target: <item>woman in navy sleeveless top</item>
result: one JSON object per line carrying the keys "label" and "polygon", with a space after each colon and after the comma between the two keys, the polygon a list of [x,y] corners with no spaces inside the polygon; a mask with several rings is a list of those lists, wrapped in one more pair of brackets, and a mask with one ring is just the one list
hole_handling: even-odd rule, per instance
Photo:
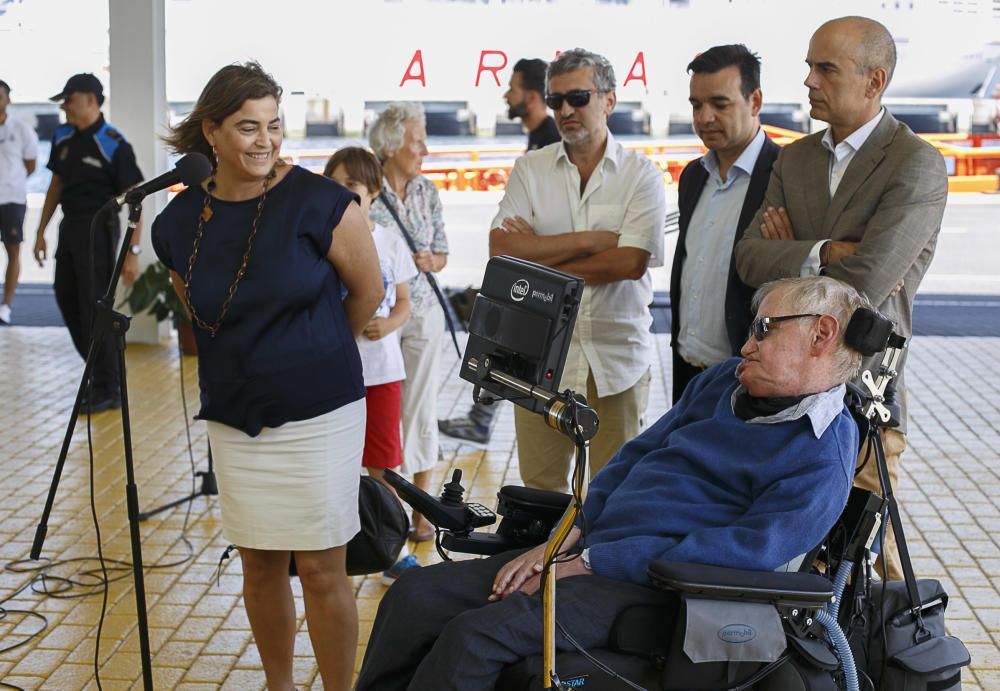
{"label": "woman in navy sleeveless top", "polygon": [[191,114],[166,139],[177,153],[203,152],[216,166],[210,179],[177,195],[153,223],[152,240],[158,257],[166,264],[195,324],[199,352],[200,418],[206,420],[218,477],[224,537],[239,546],[244,574],[244,601],[270,689],[293,689],[292,664],[296,619],[288,575],[289,553],[294,553],[305,599],[309,630],[325,689],[349,689],[359,629],[352,587],[345,569],[346,543],[359,531],[358,487],[365,428],[364,384],[355,340],[383,297],[381,275],[373,241],[353,194],[332,181],[280,161],[281,127],[277,109],[282,89],[255,63],[225,67],[209,80]]}

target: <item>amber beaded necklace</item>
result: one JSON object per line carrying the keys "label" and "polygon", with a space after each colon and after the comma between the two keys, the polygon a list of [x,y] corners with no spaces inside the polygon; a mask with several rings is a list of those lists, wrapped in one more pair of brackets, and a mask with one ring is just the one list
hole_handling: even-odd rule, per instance
{"label": "amber beaded necklace", "polygon": [[191,287],[193,268],[197,258],[201,241],[204,234],[204,226],[211,218],[213,214],[211,207],[212,193],[216,187],[214,175],[206,185],[206,193],[195,236],[185,278],[184,295],[193,323],[208,332],[211,338],[215,337],[223,322],[241,281],[245,275],[265,203],[269,184],[278,174],[273,168],[262,183],[262,193],[258,203],[247,241],[247,246],[242,258],[241,264],[231,285],[218,317],[213,324],[207,323],[197,314],[191,299]]}

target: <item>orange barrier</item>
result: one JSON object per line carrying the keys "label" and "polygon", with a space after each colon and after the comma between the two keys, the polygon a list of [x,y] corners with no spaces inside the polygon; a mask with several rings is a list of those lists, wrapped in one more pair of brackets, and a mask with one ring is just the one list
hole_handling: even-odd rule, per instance
{"label": "orange barrier", "polygon": [[[423,172],[439,189],[463,191],[503,191],[516,157],[523,155],[523,149],[518,146],[473,147],[461,145],[440,145],[429,148],[429,153],[424,162]],[[929,134],[921,136],[940,151],[950,169],[949,192],[974,192],[996,191],[1000,186],[1000,136],[987,134]],[[708,151],[693,134],[689,140],[665,139],[639,142],[623,141],[625,148],[641,152],[655,163],[663,173],[665,183],[675,183],[686,164]],[[320,172],[334,149],[297,149],[285,152],[283,157],[290,162]],[[765,132],[781,146],[805,136],[801,132],[765,125]]]}

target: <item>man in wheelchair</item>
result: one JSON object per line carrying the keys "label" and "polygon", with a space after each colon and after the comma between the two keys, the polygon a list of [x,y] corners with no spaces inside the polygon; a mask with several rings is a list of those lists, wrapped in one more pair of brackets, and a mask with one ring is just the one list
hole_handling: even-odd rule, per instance
{"label": "man in wheelchair", "polygon": [[[858,445],[858,428],[844,405],[845,382],[857,372],[862,356],[844,343],[844,332],[854,310],[871,305],[850,286],[825,276],[779,280],[760,287],[753,301],[756,317],[741,354],[698,375],[672,410],[623,448],[591,482],[581,518],[564,544],[570,553],[557,569],[558,622],[584,648],[605,646],[616,617],[628,607],[644,604],[676,608],[674,595],[649,588],[646,568],[656,559],[770,571],[815,547],[835,522],[848,499]],[[492,689],[505,666],[542,650],[542,630],[539,580],[544,545],[479,560],[448,562],[404,574],[382,599],[357,684],[358,691],[397,689]],[[557,649],[572,649],[563,636],[558,636]]]}

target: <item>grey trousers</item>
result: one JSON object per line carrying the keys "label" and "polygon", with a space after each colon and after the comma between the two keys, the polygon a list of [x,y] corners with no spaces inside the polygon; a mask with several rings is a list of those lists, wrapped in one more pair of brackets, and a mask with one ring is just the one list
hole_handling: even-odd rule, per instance
{"label": "grey trousers", "polygon": [[[542,653],[542,611],[538,594],[529,597],[518,592],[496,603],[487,602],[497,570],[521,552],[515,551],[484,559],[444,563],[425,568],[407,570],[382,598],[357,683],[356,691],[422,690],[492,690],[504,667],[530,655]],[[613,623],[621,611],[633,605],[668,605],[671,596],[646,587],[596,576],[574,576],[557,581],[557,619],[580,644],[588,649],[606,645]],[[562,651],[572,650],[570,644],[557,635],[557,648]]]}

